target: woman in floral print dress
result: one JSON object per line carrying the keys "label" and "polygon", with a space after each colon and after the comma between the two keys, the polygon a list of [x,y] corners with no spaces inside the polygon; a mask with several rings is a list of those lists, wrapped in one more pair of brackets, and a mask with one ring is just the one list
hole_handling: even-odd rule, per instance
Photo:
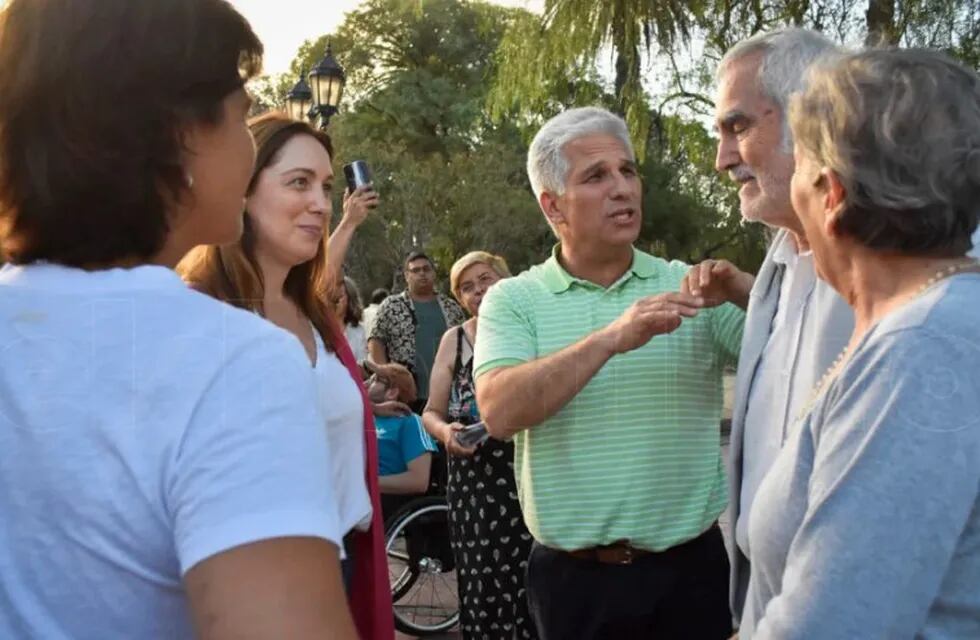
{"label": "woman in floral print dress", "polygon": [[426,429],[443,444],[449,454],[447,492],[451,541],[457,567],[460,604],[460,624],[465,640],[502,640],[537,638],[528,612],[524,579],[532,538],[525,525],[517,498],[513,467],[513,443],[489,439],[473,448],[461,447],[454,437],[457,430],[480,421],[475,395],[472,362],[480,303],[489,287],[510,273],[503,258],[483,252],[472,252],[457,261],[451,269],[451,292],[472,317],[464,323],[447,331],[440,344],[433,368],[429,399],[423,418]]}

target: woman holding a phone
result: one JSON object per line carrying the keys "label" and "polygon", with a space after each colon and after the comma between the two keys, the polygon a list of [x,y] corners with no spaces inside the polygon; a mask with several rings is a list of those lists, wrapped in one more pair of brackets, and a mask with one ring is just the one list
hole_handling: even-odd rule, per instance
{"label": "woman holding a phone", "polygon": [[328,300],[328,290],[339,279],[345,253],[356,228],[378,203],[378,196],[368,185],[344,194],[344,216],[333,234],[328,235],[333,196],[332,143],[327,134],[278,113],[267,113],[248,122],[256,144],[256,162],[246,194],[242,237],[237,243],[200,246],[182,260],[177,271],[194,288],[233,305],[254,312],[295,335],[304,348],[316,386],[320,414],[325,425],[333,469],[331,488],[337,502],[345,556],[342,566],[351,608],[361,639],[390,640],[394,635],[377,477],[377,444],[371,406],[361,381],[361,371]]}
{"label": "woman holding a phone", "polygon": [[[472,318],[444,333],[434,361],[427,404],[422,415],[425,428],[443,444],[448,454],[447,494],[451,542],[457,566],[460,607],[460,627],[464,638],[537,638],[528,612],[524,576],[533,539],[524,524],[517,497],[513,466],[513,444],[479,436],[480,415],[476,402],[472,363],[480,305],[490,286],[510,275],[505,259],[483,251],[474,251],[460,258],[450,270],[451,292]],[[480,443],[470,446],[463,445],[460,441]]]}

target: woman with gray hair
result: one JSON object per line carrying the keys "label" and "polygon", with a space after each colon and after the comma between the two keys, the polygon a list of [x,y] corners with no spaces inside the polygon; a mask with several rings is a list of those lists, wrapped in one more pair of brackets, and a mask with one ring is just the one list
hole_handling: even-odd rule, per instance
{"label": "woman with gray hair", "polygon": [[808,87],[791,105],[789,117],[796,145],[791,199],[807,235],[819,276],[831,284],[854,309],[855,327],[850,341],[816,387],[759,490],[749,521],[752,572],[741,638],[980,638],[980,328],[980,268],[967,254],[980,217],[980,77],[937,52],[872,50],[843,56],[813,71]]}
{"label": "woman with gray hair", "polygon": [[443,444],[448,455],[448,477],[446,482],[451,544],[456,561],[460,604],[460,627],[464,639],[524,639],[537,637],[528,609],[524,577],[532,539],[524,523],[518,500],[513,468],[514,443],[489,439],[467,447],[456,439],[466,426],[480,423],[473,378],[473,351],[476,340],[479,309],[487,290],[510,273],[504,258],[482,251],[472,251],[456,261],[450,272],[451,293],[472,317],[444,334],[434,362],[427,405],[422,416],[425,428]]}

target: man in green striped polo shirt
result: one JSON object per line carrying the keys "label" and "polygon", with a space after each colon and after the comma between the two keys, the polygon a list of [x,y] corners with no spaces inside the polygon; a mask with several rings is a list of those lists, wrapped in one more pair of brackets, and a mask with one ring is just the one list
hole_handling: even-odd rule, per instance
{"label": "man in green striped polo shirt", "polygon": [[494,438],[515,438],[515,472],[524,519],[536,540],[528,565],[528,603],[543,640],[603,638],[728,638],[732,628],[728,605],[728,561],[716,519],[726,504],[726,485],[720,452],[723,366],[737,359],[744,320],[742,309],[679,292],[689,266],[655,257],[633,248],[641,227],[641,186],[627,129],[622,119],[602,109],[588,108],[566,111],[545,124],[529,148],[528,173],[543,213],[560,240],[550,259],[519,276],[499,282],[484,298],[475,357],[478,406]]}

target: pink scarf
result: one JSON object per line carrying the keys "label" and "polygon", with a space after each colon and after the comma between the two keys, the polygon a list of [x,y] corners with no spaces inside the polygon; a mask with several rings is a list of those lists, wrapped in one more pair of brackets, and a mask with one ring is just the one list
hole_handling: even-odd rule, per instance
{"label": "pink scarf", "polygon": [[354,568],[349,600],[352,613],[361,640],[394,640],[393,609],[388,574],[378,478],[378,457],[377,438],[373,415],[373,410],[362,381],[361,370],[340,327],[332,326],[334,351],[356,382],[362,396],[364,419],[363,424],[366,462],[365,477],[372,505],[372,520],[368,531],[354,531]]}

